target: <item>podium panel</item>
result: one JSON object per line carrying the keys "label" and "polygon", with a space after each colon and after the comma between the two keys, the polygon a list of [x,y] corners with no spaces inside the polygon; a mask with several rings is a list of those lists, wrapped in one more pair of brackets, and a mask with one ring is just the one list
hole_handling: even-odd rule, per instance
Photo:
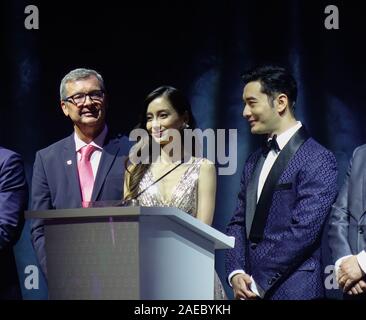
{"label": "podium panel", "polygon": [[45,233],[49,298],[56,300],[68,300],[109,299],[133,300],[144,299],[150,300],[185,299],[213,299],[214,287],[214,250],[233,247],[234,240],[176,208],[112,207],[109,208],[100,208],[53,210],[41,212],[26,212],[26,218],[45,218]]}
{"label": "podium panel", "polygon": [[135,271],[139,270],[139,244],[138,237],[139,227],[137,221],[113,221],[105,219],[89,219],[85,222],[65,220],[61,223],[51,224],[46,225],[45,229],[48,285],[50,299],[54,300],[77,299],[139,299],[139,274]]}

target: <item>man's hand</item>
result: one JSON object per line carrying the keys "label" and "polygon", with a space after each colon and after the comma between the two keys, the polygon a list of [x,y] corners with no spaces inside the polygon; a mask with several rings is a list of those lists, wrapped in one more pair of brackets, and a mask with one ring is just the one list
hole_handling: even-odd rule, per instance
{"label": "man's hand", "polygon": [[366,282],[363,280],[361,280],[355,284],[347,293],[349,295],[356,295],[361,294],[366,292]]}
{"label": "man's hand", "polygon": [[359,282],[365,274],[364,273],[360,267],[357,260],[357,256],[353,255],[343,260],[340,266],[338,274],[338,282],[340,286],[343,290],[345,292],[351,291],[354,292],[358,292],[358,291],[363,288],[358,287],[353,290],[351,288]]}
{"label": "man's hand", "polygon": [[257,295],[255,294],[249,289],[252,282],[249,275],[247,274],[237,274],[232,277],[231,281],[233,289],[234,294],[234,298],[236,299],[253,300],[257,298]]}

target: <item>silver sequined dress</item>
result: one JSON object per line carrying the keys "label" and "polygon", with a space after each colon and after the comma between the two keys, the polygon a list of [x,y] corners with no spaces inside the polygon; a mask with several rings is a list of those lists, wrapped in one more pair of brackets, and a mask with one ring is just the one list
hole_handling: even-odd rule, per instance
{"label": "silver sequined dress", "polygon": [[[196,217],[197,213],[197,200],[198,180],[200,168],[205,159],[203,158],[192,158],[190,164],[184,164],[187,168],[179,180],[172,192],[170,201],[168,202],[163,200],[159,191],[159,182],[147,189],[138,199],[141,206],[168,207],[175,207]],[[214,296],[215,300],[227,299],[223,286],[216,272],[215,271]],[[149,168],[141,180],[139,185],[138,192],[140,192],[149,186],[155,179],[150,169]]]}

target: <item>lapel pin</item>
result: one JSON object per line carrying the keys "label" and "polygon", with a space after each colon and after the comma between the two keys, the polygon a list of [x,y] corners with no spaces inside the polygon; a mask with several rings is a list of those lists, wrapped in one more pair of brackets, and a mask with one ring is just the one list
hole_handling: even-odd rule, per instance
{"label": "lapel pin", "polygon": [[67,162],[67,165],[71,165],[72,164],[72,160],[67,160],[66,164]]}

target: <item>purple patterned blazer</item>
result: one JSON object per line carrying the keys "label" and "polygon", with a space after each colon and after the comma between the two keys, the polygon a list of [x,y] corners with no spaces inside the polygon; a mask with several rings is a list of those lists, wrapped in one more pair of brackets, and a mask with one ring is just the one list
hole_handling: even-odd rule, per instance
{"label": "purple patterned blazer", "polygon": [[[249,236],[249,229],[246,222],[249,213],[247,204],[248,198],[247,189],[257,164],[262,156],[261,149],[250,155],[245,164],[241,180],[241,188],[238,196],[237,207],[227,229],[227,235],[234,236],[236,240],[234,249],[227,250],[225,261],[227,275],[238,269],[242,269],[254,278],[256,282],[265,292],[264,299],[282,300],[297,299],[320,299],[324,297],[323,275],[320,246],[323,227],[337,192],[337,171],[336,160],[333,154],[311,138],[306,137],[303,142],[288,160],[286,167],[281,172],[272,189],[267,194],[263,194],[267,188],[265,184],[258,205],[262,201],[268,203],[265,222],[263,226],[262,238],[253,242]],[[254,202],[254,220],[259,213],[255,207],[259,206]],[[266,182],[271,178],[276,162],[268,176]]]}

